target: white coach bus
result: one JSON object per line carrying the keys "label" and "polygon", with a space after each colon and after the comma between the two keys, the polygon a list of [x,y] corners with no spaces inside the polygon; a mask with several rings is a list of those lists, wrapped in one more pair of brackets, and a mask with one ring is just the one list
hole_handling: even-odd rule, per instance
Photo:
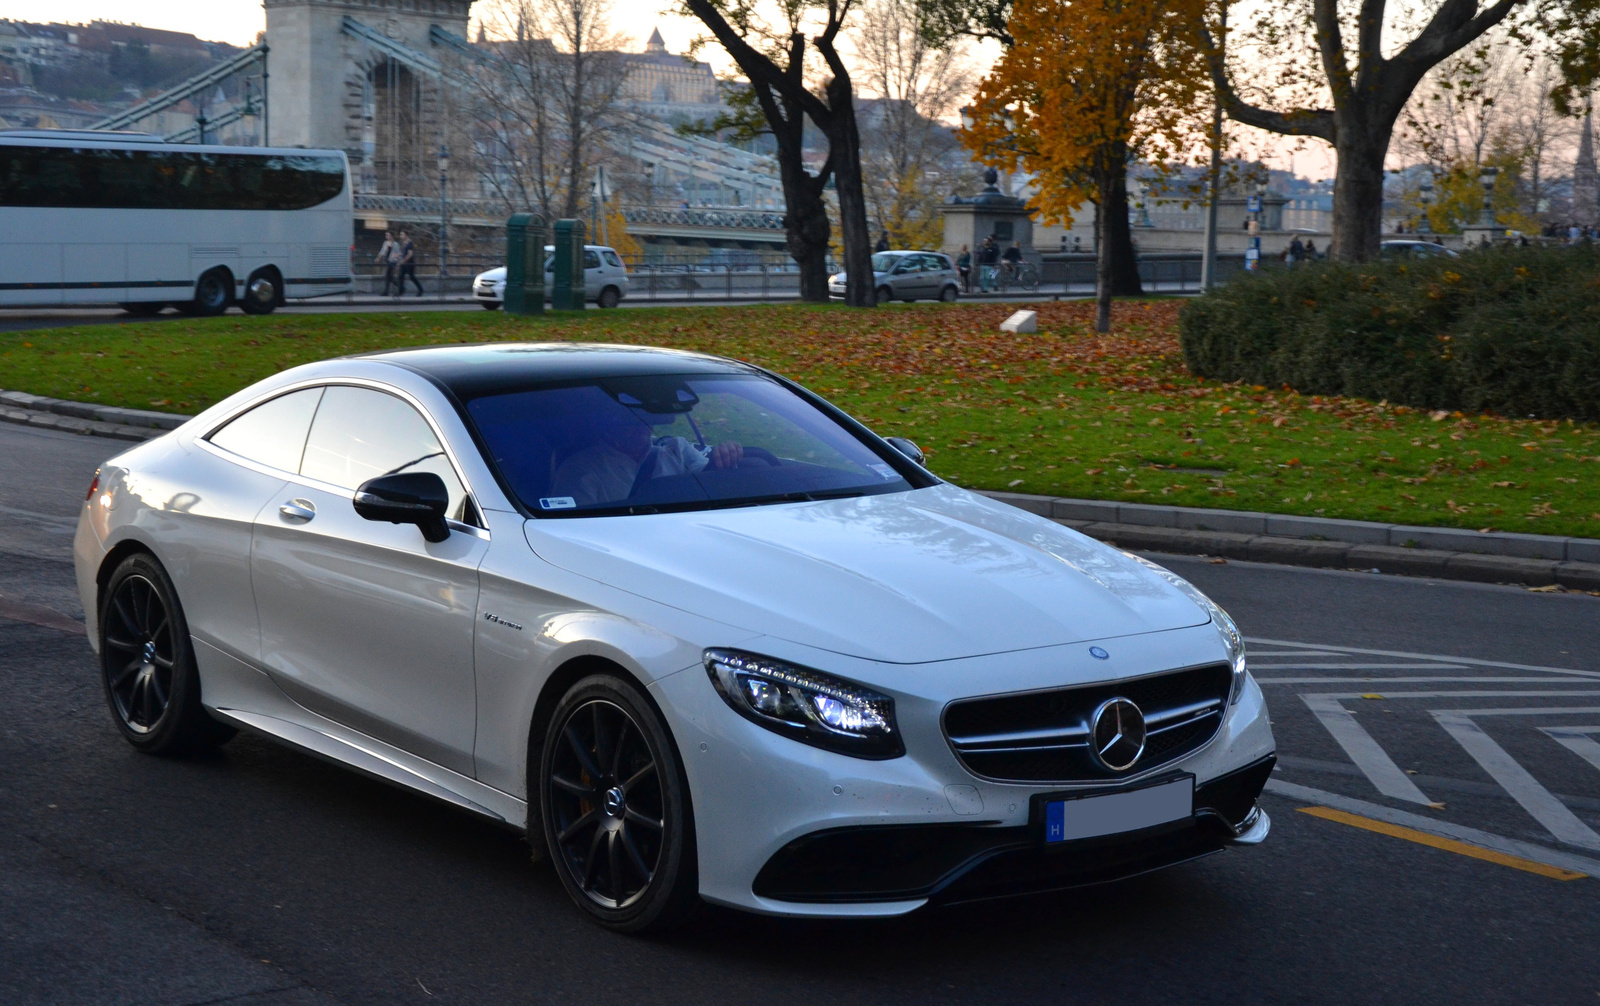
{"label": "white coach bus", "polygon": [[268,314],[288,298],[312,297],[351,291],[352,200],[347,159],[342,151],[169,144],[154,136],[94,131],[0,131],[0,306],[118,303],[134,314],[155,314],[169,304],[189,313],[215,316],[235,304],[248,313]]}

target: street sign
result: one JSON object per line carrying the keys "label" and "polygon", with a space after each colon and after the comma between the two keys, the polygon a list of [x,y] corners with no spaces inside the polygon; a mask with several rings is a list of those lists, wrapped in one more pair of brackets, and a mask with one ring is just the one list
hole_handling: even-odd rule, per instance
{"label": "street sign", "polygon": [[1247,249],[1245,253],[1245,268],[1249,271],[1255,271],[1259,269],[1260,259],[1260,251],[1259,247]]}
{"label": "street sign", "polygon": [[1260,213],[1262,210],[1262,198],[1258,195],[1252,195],[1247,198],[1247,211],[1251,213]]}

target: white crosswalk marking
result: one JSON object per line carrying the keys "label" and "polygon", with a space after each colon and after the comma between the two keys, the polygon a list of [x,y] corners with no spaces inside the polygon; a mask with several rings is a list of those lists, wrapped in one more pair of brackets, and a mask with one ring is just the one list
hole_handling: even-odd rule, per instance
{"label": "white crosswalk marking", "polygon": [[1435,710],[1430,714],[1480,765],[1498,783],[1543,826],[1561,842],[1600,852],[1600,835],[1581,821],[1513,758],[1470,717],[1455,711]]}
{"label": "white crosswalk marking", "polygon": [[1334,695],[1301,695],[1302,700],[1354,762],[1380,792],[1393,798],[1428,806],[1434,804],[1394,762]]}
{"label": "white crosswalk marking", "polygon": [[1600,733],[1600,726],[1564,726],[1562,727],[1539,727],[1541,731],[1600,770],[1600,744],[1590,735]]}

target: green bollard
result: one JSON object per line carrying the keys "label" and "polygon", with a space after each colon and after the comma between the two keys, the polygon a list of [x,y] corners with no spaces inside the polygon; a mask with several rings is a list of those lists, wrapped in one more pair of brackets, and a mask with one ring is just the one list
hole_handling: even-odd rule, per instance
{"label": "green bollard", "polygon": [[519,213],[511,216],[507,223],[506,283],[503,298],[504,308],[507,313],[520,315],[541,314],[544,310],[544,244],[545,228],[543,218],[537,214]]}
{"label": "green bollard", "polygon": [[585,310],[586,300],[584,258],[586,238],[586,229],[583,221],[576,219],[558,219],[554,226],[554,254],[551,299],[552,310]]}

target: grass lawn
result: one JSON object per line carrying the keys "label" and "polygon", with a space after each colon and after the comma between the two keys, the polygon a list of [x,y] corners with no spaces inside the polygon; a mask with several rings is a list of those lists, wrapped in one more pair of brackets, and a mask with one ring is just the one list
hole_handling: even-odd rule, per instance
{"label": "grass lawn", "polygon": [[132,407],[194,412],[283,367],[333,356],[399,346],[505,340],[610,341],[693,349],[749,360],[796,379],[826,395],[885,435],[908,435],[925,448],[934,472],[973,488],[1436,525],[1600,537],[1600,426],[1442,413],[1195,379],[1185,371],[1176,341],[1176,300],[1119,304],[1116,334],[1094,335],[1090,303],[1039,304],[1041,333],[1013,336],[995,330],[1014,305],[893,306],[868,312],[825,306],[644,308],[519,320],[499,313],[434,312],[243,317],[98,326],[0,335],[0,388]]}

